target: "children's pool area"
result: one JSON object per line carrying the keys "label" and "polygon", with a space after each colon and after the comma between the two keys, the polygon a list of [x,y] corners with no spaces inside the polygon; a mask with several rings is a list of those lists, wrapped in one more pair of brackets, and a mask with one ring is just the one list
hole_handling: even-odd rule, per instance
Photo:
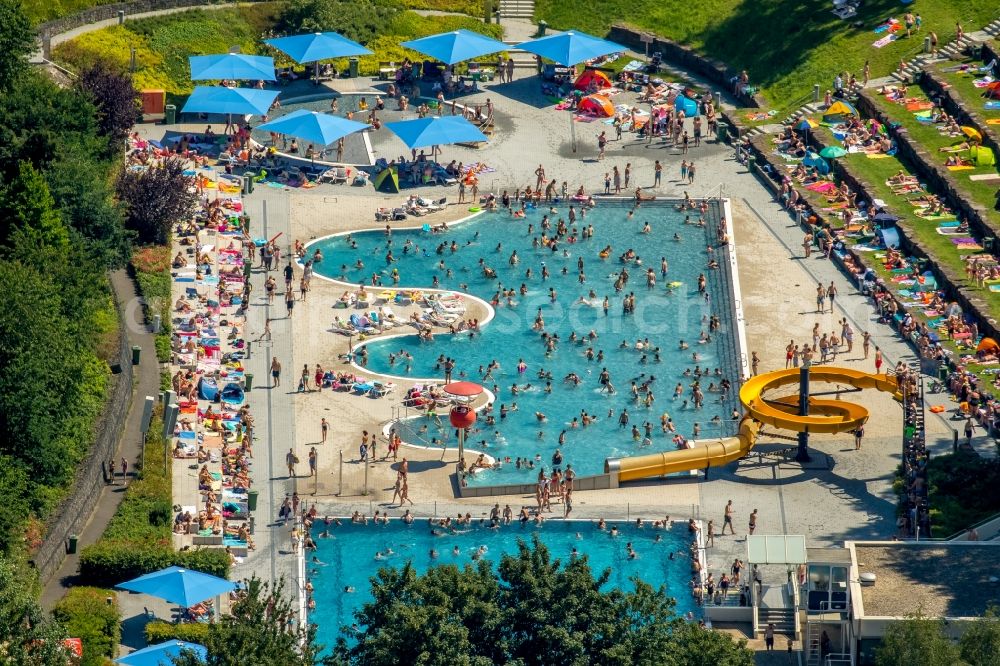
{"label": "children's pool area", "polygon": [[[481,451],[501,462],[500,468],[481,471],[469,479],[470,486],[533,482],[541,468],[571,465],[578,476],[603,473],[605,459],[676,448],[676,438],[706,438],[732,434],[740,375],[739,339],[733,323],[733,296],[727,247],[718,243],[722,205],[711,201],[706,210],[678,210],[675,202],[649,202],[634,210],[632,202],[603,201],[587,212],[564,203],[527,209],[525,218],[516,218],[506,211],[485,213],[435,234],[429,226],[395,230],[388,237],[382,229],[319,239],[308,250],[320,249],[325,258],[315,266],[316,274],[351,283],[371,285],[374,277],[384,285],[373,290],[440,287],[495,302],[495,317],[477,333],[437,334],[430,341],[413,334],[366,342],[367,368],[373,372],[440,383],[444,380],[443,359],[454,359],[453,381],[465,379],[481,383],[495,394],[496,402],[483,412],[465,442],[470,465]],[[398,424],[404,441],[423,446],[457,446],[457,435],[442,409],[441,422],[410,409],[411,418]],[[542,243],[542,235],[559,238],[555,250]],[[623,300],[634,295],[633,312],[623,313]],[[605,369],[615,392],[599,381]],[[544,330],[533,330],[539,311],[544,321]],[[638,257],[624,262],[620,257],[630,250]],[[559,221],[565,220],[565,232],[557,236]],[[556,339],[547,344],[542,331]],[[621,286],[622,270],[629,274]]]}
{"label": "children's pool area", "polygon": [[[483,557],[496,567],[502,555],[517,553],[518,541],[529,543],[535,534],[548,548],[553,559],[568,561],[576,550],[578,556],[587,556],[595,576],[610,568],[607,589],[633,589],[631,578],[638,577],[656,588],[663,585],[667,595],[676,598],[678,615],[693,614],[700,618],[700,611],[690,593],[691,563],[689,551],[692,540],[683,521],[665,530],[652,527],[637,528],[633,523],[608,521],[607,530],[601,531],[595,523],[584,521],[548,521],[542,525],[512,523],[495,529],[479,524],[458,527],[452,531],[436,526],[434,536],[426,518],[409,525],[395,519],[387,525],[355,524],[344,518],[344,525],[327,527],[318,519],[311,532],[318,549],[306,556],[307,573],[314,590],[315,609],[310,611],[309,621],[318,625],[318,643],[332,646],[343,627],[350,627],[354,621],[354,612],[371,599],[370,580],[381,567],[401,567],[409,561],[419,574],[433,565],[448,564],[462,566],[475,564],[473,557],[485,545]],[[630,542],[638,557],[631,560],[626,550]],[[610,530],[613,525],[618,528],[618,536],[611,536]],[[329,537],[321,536],[328,528]]]}

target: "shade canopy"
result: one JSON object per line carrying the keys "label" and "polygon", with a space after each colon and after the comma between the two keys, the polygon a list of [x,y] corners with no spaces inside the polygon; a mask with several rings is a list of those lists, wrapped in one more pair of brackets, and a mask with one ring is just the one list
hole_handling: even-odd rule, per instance
{"label": "shade canopy", "polygon": [[801,535],[752,535],[747,537],[747,560],[748,564],[769,565],[795,565],[808,563],[805,544],[805,537]]}
{"label": "shade canopy", "polygon": [[264,40],[265,43],[285,53],[298,63],[314,62],[321,60],[373,54],[370,50],[358,43],[333,32],[317,32],[305,34]]}
{"label": "shade canopy", "polygon": [[175,566],[142,576],[118,585],[118,589],[147,594],[187,608],[213,597],[230,592],[237,588],[235,583],[212,575]]}
{"label": "shade canopy", "polygon": [[385,127],[389,129],[394,133],[411,149],[459,143],[486,142],[488,138],[478,128],[462,116],[442,116],[386,123]]}
{"label": "shade canopy", "polygon": [[815,128],[820,125],[816,122],[808,118],[804,118],[796,125],[796,129],[803,130],[810,130]]}
{"label": "shade canopy", "polygon": [[115,663],[130,666],[172,666],[174,658],[181,655],[182,651],[186,650],[193,651],[202,662],[207,658],[208,652],[207,648],[199,644],[176,640],[166,642],[144,648],[117,659]]}
{"label": "shade canopy", "polygon": [[624,46],[577,31],[566,31],[519,44],[518,48],[535,54],[564,66],[571,66],[606,55],[627,50]]}
{"label": "shade canopy", "polygon": [[827,146],[820,151],[820,156],[827,158],[836,158],[841,157],[849,153],[843,148],[839,146]]}
{"label": "shade canopy", "polygon": [[182,109],[182,112],[231,114],[245,115],[249,114],[266,115],[279,93],[275,91],[262,90],[251,88],[236,88],[205,86],[200,86],[195,89]]}
{"label": "shade canopy", "polygon": [[341,117],[305,109],[300,109],[258,126],[258,130],[270,131],[295,137],[312,143],[326,146],[350,134],[368,129],[370,125],[346,119]]}
{"label": "shade canopy", "polygon": [[473,397],[479,395],[484,392],[484,388],[480,385],[472,382],[464,381],[460,382],[454,382],[446,385],[442,388],[447,394],[463,397]]}
{"label": "shade canopy", "polygon": [[828,162],[815,152],[809,152],[803,160],[803,164],[808,167],[815,167],[821,174],[826,175],[830,169]]}
{"label": "shade canopy", "polygon": [[982,140],[982,136],[980,132],[975,128],[970,126],[962,126],[961,130],[966,136],[974,141],[981,142]]}
{"label": "shade canopy", "polygon": [[192,80],[255,80],[274,81],[275,77],[273,57],[265,56],[256,56],[240,54],[215,54],[217,55],[193,56],[189,58]]}
{"label": "shade canopy", "polygon": [[505,50],[507,46],[501,42],[481,34],[464,29],[455,30],[401,43],[405,47],[416,51],[447,64],[453,64]]}

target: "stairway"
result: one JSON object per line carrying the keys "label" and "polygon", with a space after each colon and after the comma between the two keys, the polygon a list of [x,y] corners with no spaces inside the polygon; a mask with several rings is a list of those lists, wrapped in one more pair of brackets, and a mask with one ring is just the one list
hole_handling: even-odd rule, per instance
{"label": "stairway", "polygon": [[508,18],[533,19],[534,13],[534,0],[500,0],[499,11],[501,19]]}
{"label": "stairway", "polygon": [[795,636],[795,620],[793,608],[772,608],[758,607],[758,626],[761,634],[770,622],[775,625],[775,633],[790,636]]}

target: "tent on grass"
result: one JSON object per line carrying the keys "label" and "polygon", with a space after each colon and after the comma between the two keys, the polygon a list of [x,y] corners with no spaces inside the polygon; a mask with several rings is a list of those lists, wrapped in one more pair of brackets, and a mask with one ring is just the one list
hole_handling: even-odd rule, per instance
{"label": "tent on grass", "polygon": [[975,162],[976,166],[991,166],[995,164],[995,156],[991,148],[984,146],[976,145],[972,145],[969,150],[969,157]]}
{"label": "tent on grass", "polygon": [[895,249],[899,248],[899,238],[898,231],[893,227],[884,227],[876,230],[876,234],[886,248],[890,248]]}
{"label": "tent on grass", "polygon": [[815,167],[820,174],[825,175],[829,173],[830,169],[829,163],[818,154],[814,152],[809,152],[803,160],[803,164],[808,167]]}
{"label": "tent on grass", "polygon": [[589,69],[578,77],[574,84],[576,89],[586,91],[592,88],[599,90],[612,87],[612,83],[608,76],[599,70]]}
{"label": "tent on grass", "polygon": [[578,108],[581,113],[585,113],[600,117],[611,117],[615,115],[615,111],[614,106],[608,98],[602,95],[594,94],[583,98],[579,103]]}
{"label": "tent on grass", "polygon": [[698,115],[698,106],[696,101],[682,95],[679,95],[676,99],[674,105],[677,110],[684,112],[686,118],[691,118]]}
{"label": "tent on grass", "polygon": [[1000,81],[994,81],[987,85],[983,93],[984,97],[996,99],[1000,99]]}
{"label": "tent on grass", "polygon": [[977,347],[976,352],[1000,352],[1000,347],[994,339],[989,337],[984,337]]}
{"label": "tent on grass", "polygon": [[858,112],[850,103],[840,100],[833,103],[824,113],[823,118],[824,122],[842,122],[851,116],[859,116]]}
{"label": "tent on grass", "polygon": [[378,191],[390,193],[399,193],[400,189],[398,174],[395,167],[391,167],[381,171],[374,177],[374,185]]}

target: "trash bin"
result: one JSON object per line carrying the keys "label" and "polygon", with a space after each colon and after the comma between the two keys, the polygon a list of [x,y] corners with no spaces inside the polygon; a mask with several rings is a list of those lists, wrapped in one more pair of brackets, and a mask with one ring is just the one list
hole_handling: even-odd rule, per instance
{"label": "trash bin", "polygon": [[245,373],[244,388],[247,391],[252,390],[254,374],[250,373]]}
{"label": "trash bin", "polygon": [[948,378],[949,372],[949,366],[945,363],[941,363],[938,369],[938,377],[941,382],[946,382]]}
{"label": "trash bin", "polygon": [[76,554],[78,545],[78,535],[74,534],[70,534],[68,538],[67,545],[67,553],[73,555],[71,554]]}
{"label": "trash bin", "polygon": [[165,114],[164,120],[164,124],[171,125],[176,124],[176,106],[171,104],[167,104],[164,108]]}
{"label": "trash bin", "polygon": [[545,20],[541,20],[538,24],[538,36],[540,37],[546,35],[548,25]]}
{"label": "trash bin", "polygon": [[747,159],[747,163],[748,171],[752,173],[754,169],[756,161],[756,156],[750,155]]}
{"label": "trash bin", "polygon": [[717,125],[717,135],[718,141],[724,143],[728,141],[729,133],[729,128],[726,123],[719,122]]}
{"label": "trash bin", "polygon": [[132,346],[132,364],[137,366],[140,362],[141,352],[141,346]]}
{"label": "trash bin", "polygon": [[254,189],[254,182],[252,174],[244,174],[242,178],[242,194],[249,194],[253,193]]}
{"label": "trash bin", "polygon": [[350,57],[349,60],[349,78],[359,78],[359,59],[356,57]]}
{"label": "trash bin", "polygon": [[259,492],[258,490],[248,490],[248,511],[254,511],[257,509],[257,505]]}

